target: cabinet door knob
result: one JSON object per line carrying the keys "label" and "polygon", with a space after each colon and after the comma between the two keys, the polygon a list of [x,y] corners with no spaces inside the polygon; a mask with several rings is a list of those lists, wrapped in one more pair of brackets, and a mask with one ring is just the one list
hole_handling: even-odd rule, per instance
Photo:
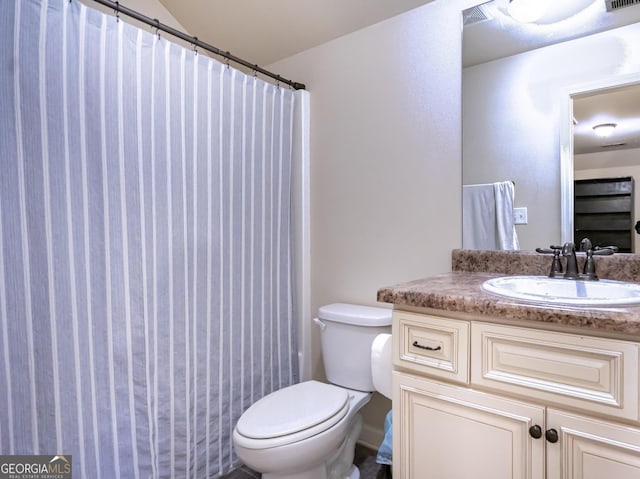
{"label": "cabinet door knob", "polygon": [[534,425],[529,428],[529,432],[531,436],[535,439],[538,439],[542,437],[542,428],[538,425]]}
{"label": "cabinet door knob", "polygon": [[551,443],[555,443],[558,442],[559,436],[558,437],[558,432],[554,429],[550,429],[545,432],[545,437],[547,441]]}

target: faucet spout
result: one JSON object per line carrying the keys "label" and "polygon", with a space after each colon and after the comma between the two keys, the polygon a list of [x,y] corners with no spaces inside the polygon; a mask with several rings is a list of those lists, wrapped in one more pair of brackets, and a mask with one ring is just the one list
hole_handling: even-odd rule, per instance
{"label": "faucet spout", "polygon": [[571,279],[578,279],[579,275],[576,254],[576,245],[572,242],[568,242],[563,245],[562,250],[562,254],[566,259],[566,271],[564,277]]}

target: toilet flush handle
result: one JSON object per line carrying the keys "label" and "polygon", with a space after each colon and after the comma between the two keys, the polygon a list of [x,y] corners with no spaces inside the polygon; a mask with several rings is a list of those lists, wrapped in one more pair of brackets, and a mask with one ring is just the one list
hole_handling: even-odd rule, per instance
{"label": "toilet flush handle", "polygon": [[323,331],[326,329],[327,325],[323,321],[318,318],[313,318],[313,320],[321,329]]}

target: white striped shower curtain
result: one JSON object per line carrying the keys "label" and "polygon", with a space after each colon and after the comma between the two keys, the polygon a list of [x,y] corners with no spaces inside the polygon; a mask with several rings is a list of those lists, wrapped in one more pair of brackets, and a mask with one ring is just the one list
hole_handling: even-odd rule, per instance
{"label": "white striped shower curtain", "polygon": [[292,312],[291,197],[292,135],[299,122],[293,110],[302,95],[241,73],[218,62],[87,7],[75,0],[3,0],[0,24],[0,454],[70,454],[75,478],[214,478],[238,465],[232,450],[231,433],[240,413],[264,394],[297,381],[296,330]]}

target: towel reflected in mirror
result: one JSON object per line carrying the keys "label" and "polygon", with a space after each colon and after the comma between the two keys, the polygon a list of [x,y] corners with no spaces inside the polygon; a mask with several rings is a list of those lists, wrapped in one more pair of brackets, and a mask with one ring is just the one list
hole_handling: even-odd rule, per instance
{"label": "towel reflected in mirror", "polygon": [[513,181],[503,181],[494,183],[467,185],[463,185],[463,248],[481,250],[519,250],[519,244],[513,215],[515,190]]}

